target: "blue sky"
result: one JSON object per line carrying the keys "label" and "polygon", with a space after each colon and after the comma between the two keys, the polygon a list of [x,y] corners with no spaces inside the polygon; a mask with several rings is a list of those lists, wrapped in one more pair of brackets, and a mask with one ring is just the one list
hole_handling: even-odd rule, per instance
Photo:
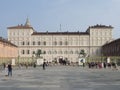
{"label": "blue sky", "polygon": [[35,30],[39,32],[46,31],[60,31],[60,23],[61,25],[61,31],[81,31],[85,32],[88,27],[94,25],[98,24],[111,25],[114,27],[113,34],[113,38],[120,38],[120,0],[0,0],[0,36],[7,38],[7,27],[12,26],[14,26],[20,24],[24,24],[27,17],[30,19],[31,24]]}

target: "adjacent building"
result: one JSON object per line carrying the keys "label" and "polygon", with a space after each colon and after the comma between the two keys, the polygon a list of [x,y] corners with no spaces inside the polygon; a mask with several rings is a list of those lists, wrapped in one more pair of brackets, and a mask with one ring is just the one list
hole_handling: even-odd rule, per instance
{"label": "adjacent building", "polygon": [[0,38],[0,58],[14,58],[18,57],[18,51],[17,46],[13,44],[5,39],[4,40],[1,36]]}
{"label": "adjacent building", "polygon": [[116,57],[120,56],[120,38],[118,39],[117,39],[111,42],[104,45],[103,44],[102,51],[103,55],[108,57],[113,56],[118,56]]}
{"label": "adjacent building", "polygon": [[68,32],[70,31],[62,32],[47,32],[49,31],[43,32],[39,32],[35,31],[33,27],[30,24],[29,19],[27,19],[25,24],[23,25],[19,25],[6,28],[8,29],[8,39],[9,41],[17,46],[19,51],[18,53],[20,57],[32,57],[36,53],[38,49],[43,50],[41,51],[46,53],[44,54],[40,55],[48,61],[63,59],[66,59],[73,62],[78,60],[79,54],[81,50],[84,50],[86,54],[86,56],[92,57],[93,56],[101,56],[101,46],[112,40],[112,31],[113,27],[111,26],[99,25],[91,26],[84,32],[78,32],[80,31],[74,32]]}

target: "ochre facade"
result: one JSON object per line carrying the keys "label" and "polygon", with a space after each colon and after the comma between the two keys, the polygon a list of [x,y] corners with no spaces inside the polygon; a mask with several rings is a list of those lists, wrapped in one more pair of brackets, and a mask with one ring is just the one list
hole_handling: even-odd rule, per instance
{"label": "ochre facade", "polygon": [[18,57],[18,50],[17,46],[4,39],[0,37],[0,58],[11,58],[14,57],[12,58]]}

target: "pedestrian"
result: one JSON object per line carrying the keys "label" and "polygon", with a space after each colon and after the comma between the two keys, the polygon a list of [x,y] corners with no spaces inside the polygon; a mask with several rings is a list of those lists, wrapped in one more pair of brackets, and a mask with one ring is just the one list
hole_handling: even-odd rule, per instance
{"label": "pedestrian", "polygon": [[8,76],[12,76],[12,66],[9,62],[8,67]]}
{"label": "pedestrian", "polygon": [[35,64],[34,62],[33,67],[36,68],[36,63]]}
{"label": "pedestrian", "polygon": [[112,66],[113,70],[118,70],[117,65],[115,62],[112,62]]}
{"label": "pedestrian", "polygon": [[45,70],[46,64],[45,59],[43,62],[43,70]]}
{"label": "pedestrian", "polygon": [[108,63],[108,68],[111,68],[111,63]]}
{"label": "pedestrian", "polygon": [[104,68],[106,68],[106,62],[103,63]]}

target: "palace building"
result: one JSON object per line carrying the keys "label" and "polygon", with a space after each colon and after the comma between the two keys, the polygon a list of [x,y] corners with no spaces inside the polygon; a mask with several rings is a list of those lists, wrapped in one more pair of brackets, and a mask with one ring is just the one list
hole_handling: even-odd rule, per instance
{"label": "palace building", "polygon": [[33,27],[30,24],[30,23],[29,19],[27,19],[25,24],[23,25],[12,26],[7,28],[8,30],[8,39],[9,41],[17,46],[19,51],[18,53],[20,57],[32,57],[37,51],[39,48],[42,52],[46,52],[43,54],[41,54],[42,57],[48,61],[63,59],[66,59],[70,61],[76,62],[78,59],[80,51],[83,50],[85,51],[86,55],[87,56],[91,57],[96,56],[101,56],[101,47],[105,44],[113,39],[112,35],[112,31],[113,27],[112,26],[98,25],[88,27],[88,29],[84,32],[78,32],[80,31],[74,32],[68,32],[70,31],[64,32],[47,32],[49,31],[43,32],[39,32],[35,31]]}

